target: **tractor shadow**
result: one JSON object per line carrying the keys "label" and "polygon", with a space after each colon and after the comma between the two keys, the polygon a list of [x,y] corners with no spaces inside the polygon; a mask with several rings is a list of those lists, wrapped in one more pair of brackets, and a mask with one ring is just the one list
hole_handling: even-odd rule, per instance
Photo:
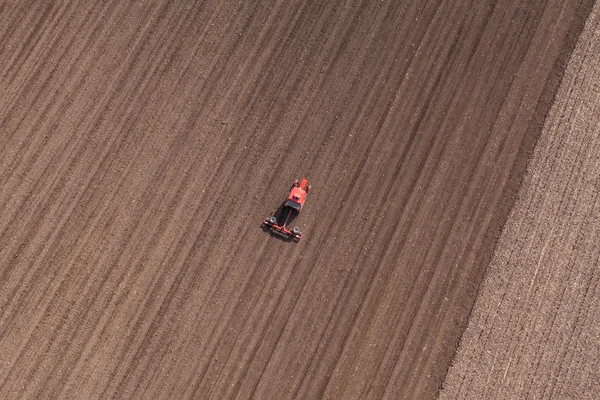
{"label": "tractor shadow", "polygon": [[[281,226],[282,224],[286,223],[286,227],[291,230],[294,226],[293,223],[299,214],[296,210],[289,207],[284,206],[285,202],[283,202],[277,209],[273,215],[277,220],[277,224]],[[275,237],[283,241],[292,241],[293,239],[276,233],[272,231],[269,227],[263,224],[262,227],[263,231],[270,234],[270,236]],[[287,223],[285,222],[287,217]]]}

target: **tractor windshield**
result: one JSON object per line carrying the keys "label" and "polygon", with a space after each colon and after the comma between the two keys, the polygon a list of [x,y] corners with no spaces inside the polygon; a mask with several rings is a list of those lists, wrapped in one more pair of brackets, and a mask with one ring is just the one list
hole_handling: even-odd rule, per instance
{"label": "tractor windshield", "polygon": [[302,206],[298,203],[292,200],[287,200],[284,204],[284,206],[289,207],[290,207],[299,211],[301,207]]}

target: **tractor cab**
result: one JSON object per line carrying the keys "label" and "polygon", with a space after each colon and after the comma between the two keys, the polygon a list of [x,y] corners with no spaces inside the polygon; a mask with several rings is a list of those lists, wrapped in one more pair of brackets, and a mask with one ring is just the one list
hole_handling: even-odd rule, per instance
{"label": "tractor cab", "polygon": [[303,205],[307,194],[310,190],[310,185],[308,185],[308,181],[306,179],[302,179],[299,183],[297,179],[294,183],[291,188],[287,198],[284,204],[284,206],[290,207],[298,211],[301,211]]}

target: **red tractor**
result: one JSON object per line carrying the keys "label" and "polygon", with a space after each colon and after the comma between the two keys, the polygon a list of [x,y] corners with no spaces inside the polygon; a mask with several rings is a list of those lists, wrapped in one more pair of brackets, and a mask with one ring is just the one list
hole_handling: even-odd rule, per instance
{"label": "red tractor", "polygon": [[263,222],[263,226],[268,228],[272,232],[282,237],[291,239],[297,241],[301,240],[302,234],[299,228],[295,227],[291,230],[287,228],[287,224],[293,221],[293,220],[301,210],[305,201],[306,196],[311,187],[308,183],[307,179],[302,179],[301,181],[295,180],[284,203],[282,205],[273,216],[266,218]]}

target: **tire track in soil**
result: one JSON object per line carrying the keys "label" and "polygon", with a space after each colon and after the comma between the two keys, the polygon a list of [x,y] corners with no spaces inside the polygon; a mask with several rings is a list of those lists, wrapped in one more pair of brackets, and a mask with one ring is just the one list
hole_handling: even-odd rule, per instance
{"label": "tire track in soil", "polygon": [[[121,141],[121,143],[122,143],[122,142]],[[85,189],[85,186],[84,187]]]}
{"label": "tire track in soil", "polygon": [[[226,397],[231,397],[231,393],[226,393],[228,394],[221,395],[221,397],[225,396]],[[240,365],[236,362],[232,362],[231,364],[236,365]],[[255,350],[252,350],[253,354],[255,354]],[[240,389],[236,388],[235,390],[236,392]],[[231,378],[228,378],[228,381],[231,381]],[[253,349],[255,349],[255,346],[252,346]],[[240,335],[240,333],[238,333],[238,338]],[[261,334],[262,337],[265,334]],[[235,381],[238,381],[238,379],[235,379]],[[254,358],[254,356],[250,357],[253,358]],[[353,25],[355,24],[351,24],[349,25]],[[251,368],[246,368],[249,369]],[[368,151],[367,152],[368,154]]]}

